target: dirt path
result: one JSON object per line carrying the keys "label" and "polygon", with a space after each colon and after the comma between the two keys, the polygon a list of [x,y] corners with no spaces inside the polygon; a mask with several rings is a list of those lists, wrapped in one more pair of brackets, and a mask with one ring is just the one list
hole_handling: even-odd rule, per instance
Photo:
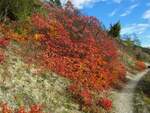
{"label": "dirt path", "polygon": [[143,72],[139,73],[139,74],[128,77],[130,79],[128,83],[120,92],[118,91],[113,92],[115,96],[114,105],[115,110],[114,113],[133,113],[133,99],[134,93],[136,86],[141,78],[150,70],[146,70]]}

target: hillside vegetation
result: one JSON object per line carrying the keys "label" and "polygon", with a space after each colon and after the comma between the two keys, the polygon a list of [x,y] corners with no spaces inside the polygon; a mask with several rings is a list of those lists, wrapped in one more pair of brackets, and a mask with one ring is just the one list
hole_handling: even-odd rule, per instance
{"label": "hillside vegetation", "polygon": [[[138,59],[134,53],[130,54],[126,50],[129,46],[125,46],[121,40],[114,37],[119,37],[120,28],[116,29],[116,27],[120,27],[119,22],[108,32],[103,29],[99,20],[94,17],[82,15],[79,10],[75,9],[69,0],[63,8],[59,1],[42,2],[38,0],[32,0],[28,1],[20,0],[14,0],[12,5],[9,0],[2,0],[0,3],[0,13],[1,17],[0,30],[0,74],[1,81],[0,82],[0,100],[2,104],[2,113],[10,113],[13,111],[17,111],[17,113],[26,113],[25,111],[32,113],[42,113],[42,107],[44,112],[59,113],[92,113],[111,112],[112,104],[108,91],[112,88],[116,88],[120,87],[120,84],[125,82],[126,72],[133,70],[143,71],[146,67],[141,58]],[[144,54],[149,55],[140,48],[142,56]],[[131,53],[132,49],[133,48],[129,48]]]}

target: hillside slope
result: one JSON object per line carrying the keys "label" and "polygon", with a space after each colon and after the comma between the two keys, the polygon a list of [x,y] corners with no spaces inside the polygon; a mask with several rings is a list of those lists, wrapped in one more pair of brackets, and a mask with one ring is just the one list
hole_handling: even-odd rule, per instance
{"label": "hillside slope", "polygon": [[70,1],[68,1],[64,8],[56,6],[52,4],[39,2],[44,10],[41,12],[34,12],[25,20],[17,20],[13,21],[9,19],[0,23],[0,96],[0,101],[2,104],[2,113],[17,111],[18,108],[18,113],[23,113],[20,111],[27,111],[30,113],[42,113],[42,107],[44,112],[59,113],[100,113],[111,112],[112,106],[112,100],[109,91],[114,88],[120,88],[125,83],[127,70],[137,72],[145,69],[146,67],[144,63],[137,60],[135,56],[130,55],[124,48],[120,49],[120,44],[101,27],[101,24],[97,18],[90,16],[85,16],[75,9]]}
{"label": "hillside slope", "polygon": [[69,94],[67,92],[67,87],[70,83],[70,81],[49,71],[41,73],[37,73],[38,70],[35,65],[29,65],[25,63],[24,62],[21,57],[17,55],[16,51],[15,51],[18,47],[15,46],[15,44],[10,44],[10,45],[5,51],[5,56],[6,54],[5,61],[0,66],[0,98],[1,102],[7,102],[10,107],[14,109],[15,108],[19,108],[19,106],[25,106],[25,108],[29,108],[30,105],[37,104],[37,103],[42,105],[45,112],[60,113],[82,113],[79,109],[79,108],[78,104],[74,103],[71,98]]}

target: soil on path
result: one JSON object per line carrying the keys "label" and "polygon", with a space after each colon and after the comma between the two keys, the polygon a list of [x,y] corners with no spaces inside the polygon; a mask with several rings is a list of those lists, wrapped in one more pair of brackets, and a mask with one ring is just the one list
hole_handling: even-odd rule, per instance
{"label": "soil on path", "polygon": [[149,70],[146,70],[142,72],[137,74],[138,75],[133,75],[129,77],[128,76],[129,81],[125,87],[120,91],[115,91],[113,92],[114,96],[115,100],[114,98],[114,104],[113,102],[115,110],[114,113],[133,113],[133,106],[134,102],[133,100],[135,89],[138,83],[143,76],[146,75]]}

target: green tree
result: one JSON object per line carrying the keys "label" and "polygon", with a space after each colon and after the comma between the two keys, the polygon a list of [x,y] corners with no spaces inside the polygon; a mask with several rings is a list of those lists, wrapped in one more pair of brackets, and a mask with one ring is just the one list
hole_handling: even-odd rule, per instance
{"label": "green tree", "polygon": [[125,45],[129,47],[133,47],[134,45],[134,41],[130,39],[132,38],[129,37],[127,38],[126,39],[124,42]]}
{"label": "green tree", "polygon": [[61,6],[61,4],[60,0],[51,0],[49,1],[58,6]]}
{"label": "green tree", "polygon": [[40,3],[39,0],[0,0],[0,19],[2,20],[6,20],[6,18],[10,18],[12,20],[18,20],[25,19],[33,13],[36,9],[41,7],[39,3]]}
{"label": "green tree", "polygon": [[113,37],[120,37],[121,26],[120,22],[119,22],[115,23],[115,24],[110,26],[110,30],[108,31],[109,35],[111,35]]}
{"label": "green tree", "polygon": [[56,5],[61,6],[61,4],[60,0],[55,0],[56,4]]}

